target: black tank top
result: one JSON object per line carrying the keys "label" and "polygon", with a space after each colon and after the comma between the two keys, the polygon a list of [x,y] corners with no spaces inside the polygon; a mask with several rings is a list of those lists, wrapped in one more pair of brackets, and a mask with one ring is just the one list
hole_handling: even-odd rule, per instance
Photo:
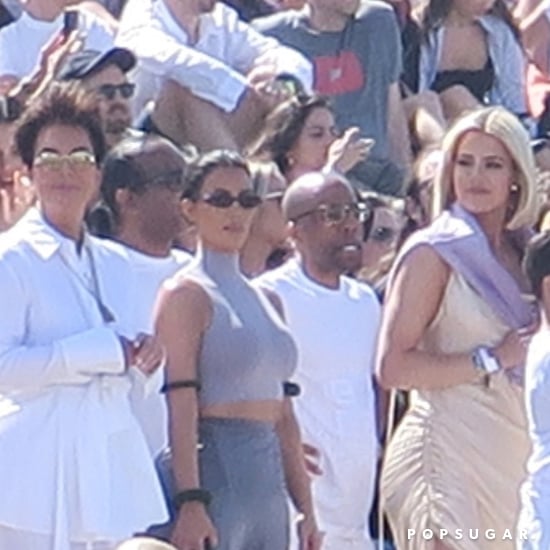
{"label": "black tank top", "polygon": [[485,96],[493,86],[495,74],[493,64],[489,56],[484,67],[478,70],[448,70],[437,72],[436,77],[431,87],[432,90],[439,93],[455,85],[461,85],[467,88],[473,96],[477,98],[480,103],[485,103]]}

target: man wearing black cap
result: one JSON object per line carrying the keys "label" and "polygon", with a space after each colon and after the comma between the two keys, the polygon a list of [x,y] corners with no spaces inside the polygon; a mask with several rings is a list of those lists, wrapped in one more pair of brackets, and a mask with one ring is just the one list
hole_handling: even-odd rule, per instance
{"label": "man wearing black cap", "polygon": [[87,89],[95,91],[98,95],[100,100],[100,112],[107,145],[111,148],[123,138],[137,131],[130,129],[131,121],[130,99],[134,93],[135,85],[128,81],[127,74],[135,65],[136,59],[132,51],[122,48],[114,48],[103,53],[91,50],[85,50],[69,56],[57,75],[58,80],[79,80]]}

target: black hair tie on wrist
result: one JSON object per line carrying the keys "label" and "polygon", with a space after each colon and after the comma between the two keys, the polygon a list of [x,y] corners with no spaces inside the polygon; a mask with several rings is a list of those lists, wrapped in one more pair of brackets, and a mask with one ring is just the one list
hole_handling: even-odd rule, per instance
{"label": "black hair tie on wrist", "polygon": [[288,381],[283,383],[283,392],[285,397],[296,397],[300,395],[301,393],[301,389],[299,385],[295,383],[289,382]]}
{"label": "black hair tie on wrist", "polygon": [[173,506],[178,512],[184,503],[191,502],[200,502],[206,506],[208,506],[212,500],[212,496],[210,492],[206,490],[198,488],[179,491],[173,498]]}
{"label": "black hair tie on wrist", "polygon": [[161,388],[160,393],[167,393],[174,390],[186,388],[193,388],[200,392],[201,386],[200,381],[195,379],[191,379],[187,380],[181,380],[165,383]]}

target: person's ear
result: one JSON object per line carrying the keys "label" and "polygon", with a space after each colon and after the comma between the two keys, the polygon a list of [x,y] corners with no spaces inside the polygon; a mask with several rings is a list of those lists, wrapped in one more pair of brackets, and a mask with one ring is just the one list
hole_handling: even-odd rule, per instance
{"label": "person's ear", "polygon": [[121,211],[127,208],[131,208],[133,204],[133,195],[128,188],[118,188],[115,193],[115,202],[119,207]]}
{"label": "person's ear", "polygon": [[196,203],[192,201],[188,198],[184,198],[180,204],[181,211],[183,216],[190,224],[195,225],[196,221]]}
{"label": "person's ear", "polygon": [[286,230],[287,238],[293,243],[295,247],[302,241],[302,232],[299,226],[293,221],[287,222]]}

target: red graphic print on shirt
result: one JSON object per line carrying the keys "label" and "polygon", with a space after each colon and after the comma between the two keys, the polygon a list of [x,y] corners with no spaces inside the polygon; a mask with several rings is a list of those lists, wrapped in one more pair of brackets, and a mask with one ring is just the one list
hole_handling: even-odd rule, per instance
{"label": "red graphic print on shirt", "polygon": [[356,91],[362,88],[365,84],[365,77],[361,63],[356,54],[352,51],[345,51],[335,56],[319,56],[314,59],[315,71],[315,90],[321,94],[326,95],[338,95]]}

